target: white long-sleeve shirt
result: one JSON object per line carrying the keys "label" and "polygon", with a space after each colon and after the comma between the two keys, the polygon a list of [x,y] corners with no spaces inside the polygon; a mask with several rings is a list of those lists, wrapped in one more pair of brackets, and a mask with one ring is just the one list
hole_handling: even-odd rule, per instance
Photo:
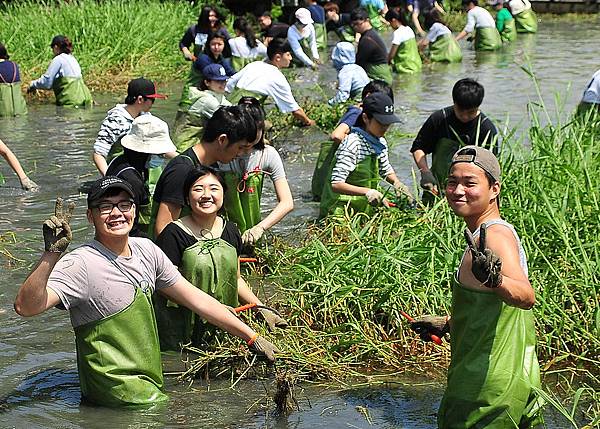
{"label": "white long-sleeve shirt", "polygon": [[254,59],[259,57],[266,58],[267,54],[267,48],[261,41],[257,40],[257,46],[254,48],[250,48],[245,37],[240,36],[238,37],[232,38],[228,41],[231,49],[232,55],[236,57]]}
{"label": "white long-sleeve shirt", "polygon": [[490,13],[486,9],[476,6],[467,12],[467,23],[463,30],[468,33],[472,32],[477,28],[486,28],[491,27],[495,28],[495,23],[494,19]]}
{"label": "white long-sleeve shirt", "polygon": [[78,78],[82,77],[81,69],[79,64],[75,58],[70,54],[61,53],[53,58],[46,72],[38,79],[31,82],[31,87],[38,89],[48,89],[52,88],[55,79],[62,77]]}
{"label": "white long-sleeve shirt", "polygon": [[289,27],[287,35],[288,41],[292,49],[294,55],[303,62],[306,66],[311,67],[313,66],[313,61],[306,55],[301,46],[300,41],[307,38],[310,44],[310,48],[313,59],[318,59],[319,57],[316,41],[316,35],[314,27],[311,23],[304,27],[301,34],[296,25],[293,25]]}

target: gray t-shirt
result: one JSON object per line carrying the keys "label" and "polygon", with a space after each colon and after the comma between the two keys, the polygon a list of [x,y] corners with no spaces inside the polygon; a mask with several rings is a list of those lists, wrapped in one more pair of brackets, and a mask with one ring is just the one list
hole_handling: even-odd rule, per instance
{"label": "gray t-shirt", "polygon": [[219,170],[223,172],[234,172],[240,176],[247,172],[259,169],[266,173],[271,179],[274,182],[280,179],[285,179],[286,177],[283,163],[278,152],[273,146],[265,145],[264,149],[253,149],[250,154],[239,156],[229,163],[219,163]]}
{"label": "gray t-shirt", "polygon": [[171,286],[181,278],[181,274],[160,249],[147,238],[129,238],[130,257],[117,256],[96,240],[81,246],[64,256],[56,265],[50,275],[47,286],[59,295],[62,304],[57,307],[69,310],[72,325],[75,327],[107,317],[120,311],[133,302],[135,291],[134,281],[153,291]]}

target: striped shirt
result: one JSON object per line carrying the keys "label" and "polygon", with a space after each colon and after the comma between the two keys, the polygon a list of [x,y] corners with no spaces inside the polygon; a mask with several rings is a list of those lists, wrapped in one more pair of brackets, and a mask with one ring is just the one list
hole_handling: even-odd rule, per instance
{"label": "striped shirt", "polygon": [[93,147],[95,153],[107,157],[112,146],[130,131],[134,119],[125,108],[127,104],[117,104],[115,107],[108,111],[107,115],[102,123]]}
{"label": "striped shirt", "polygon": [[[336,152],[336,163],[332,171],[331,183],[345,182],[350,173],[356,169],[357,165],[369,156],[375,153],[370,144],[363,137],[358,134],[350,132],[345,138]],[[389,161],[388,156],[387,143],[384,137],[379,140],[384,144],[385,148],[378,157],[379,165],[379,175],[384,178],[390,174],[395,172]]]}

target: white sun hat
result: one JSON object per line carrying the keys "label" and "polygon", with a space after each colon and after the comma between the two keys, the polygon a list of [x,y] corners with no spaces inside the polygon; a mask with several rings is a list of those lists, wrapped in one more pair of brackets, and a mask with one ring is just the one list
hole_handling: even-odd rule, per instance
{"label": "white sun hat", "polygon": [[295,13],[296,18],[300,23],[304,25],[311,24],[314,22],[311,16],[311,14],[309,10],[305,8],[299,8]]}
{"label": "white sun hat", "polygon": [[143,114],[134,119],[130,132],[121,139],[121,145],[125,148],[138,152],[150,154],[162,154],[177,151],[169,135],[169,129],[167,123],[157,117],[150,114]]}

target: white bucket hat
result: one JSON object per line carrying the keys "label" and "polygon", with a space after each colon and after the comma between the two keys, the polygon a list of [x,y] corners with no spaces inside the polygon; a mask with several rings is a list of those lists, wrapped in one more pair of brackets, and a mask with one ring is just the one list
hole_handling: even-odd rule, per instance
{"label": "white bucket hat", "polygon": [[134,119],[130,132],[121,139],[121,143],[123,147],[137,152],[152,154],[162,154],[176,151],[176,148],[169,136],[169,129],[167,123],[152,114],[143,114]]}
{"label": "white bucket hat", "polygon": [[296,10],[295,15],[296,19],[302,24],[304,25],[311,24],[314,22],[311,16],[311,14],[309,10],[305,8],[300,8]]}

